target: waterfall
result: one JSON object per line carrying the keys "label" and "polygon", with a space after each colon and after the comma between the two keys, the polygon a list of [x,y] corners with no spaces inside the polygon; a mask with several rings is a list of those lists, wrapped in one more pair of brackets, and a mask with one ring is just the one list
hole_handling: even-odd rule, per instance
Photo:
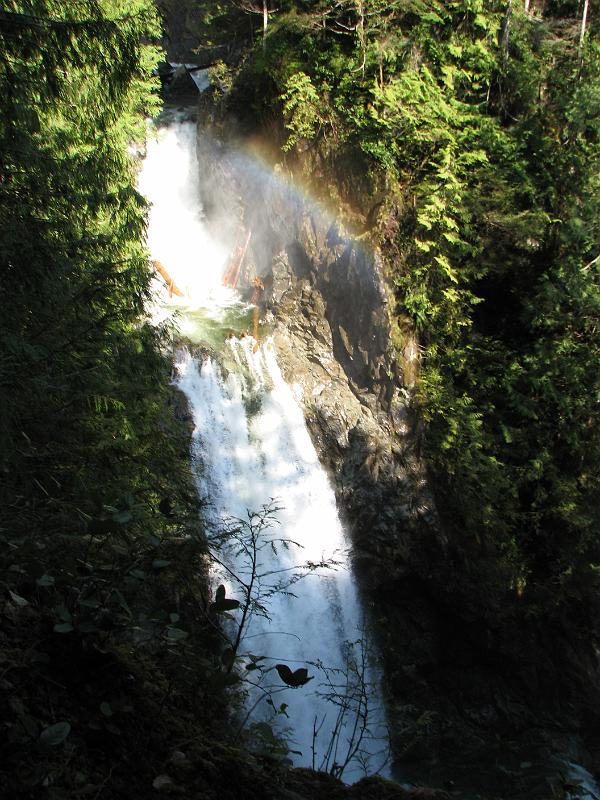
{"label": "waterfall", "polygon": [[[185,348],[176,355],[176,383],[188,399],[194,418],[193,457],[199,493],[205,505],[204,520],[215,560],[214,583],[225,588],[225,600],[239,602],[225,628],[235,646],[235,667],[247,696],[239,717],[252,747],[276,746],[278,736],[286,742],[294,764],[328,770],[348,781],[376,771],[387,773],[387,737],[377,671],[371,665],[361,608],[353,580],[347,542],[336,508],[335,495],[313,445],[293,389],[282,377],[273,343],[268,339],[259,346],[251,336],[236,338],[222,328],[217,356],[196,358]],[[148,243],[153,255],[186,292],[178,302],[184,331],[187,318],[200,308],[215,320],[224,313],[244,315],[247,309],[233,290],[221,286],[228,254],[211,238],[203,218],[198,189],[198,166],[195,159],[195,125],[176,120],[150,139],[139,186],[151,203]],[[199,342],[203,339],[202,321],[194,334]],[[222,588],[216,602],[224,602]]]}

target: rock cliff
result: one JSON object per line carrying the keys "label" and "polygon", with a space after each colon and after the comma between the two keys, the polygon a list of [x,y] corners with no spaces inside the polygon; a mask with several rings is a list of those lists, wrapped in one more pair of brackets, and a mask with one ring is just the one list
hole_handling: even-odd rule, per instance
{"label": "rock cliff", "polygon": [[198,152],[204,190],[203,204],[216,235],[241,240],[251,231],[251,240],[238,286],[248,289],[257,275],[265,285],[261,298],[263,316],[270,322],[284,378],[295,386],[317,448],[329,472],[352,535],[358,561],[363,561],[368,582],[379,581],[377,556],[393,553],[396,568],[402,570],[402,552],[409,562],[416,554],[410,541],[416,526],[431,532],[438,544],[443,541],[419,453],[419,429],[390,344],[390,315],[379,255],[352,237],[316,203],[298,191],[280,170],[270,171],[245,152],[240,142],[225,140],[222,130],[208,126],[204,116],[200,121]]}

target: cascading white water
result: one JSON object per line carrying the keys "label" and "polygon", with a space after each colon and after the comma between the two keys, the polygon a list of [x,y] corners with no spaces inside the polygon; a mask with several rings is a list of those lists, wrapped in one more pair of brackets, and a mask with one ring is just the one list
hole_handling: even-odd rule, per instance
{"label": "cascading white water", "polygon": [[[199,178],[195,152],[195,125],[190,122],[180,122],[158,130],[157,136],[148,139],[146,157],[139,178],[139,190],[151,201],[148,232],[148,245],[153,257],[161,263],[185,296],[179,303],[188,306],[216,307],[232,303],[233,291],[223,286],[222,276],[229,253],[209,235],[202,220],[202,209],[199,202]],[[172,297],[170,302],[178,302],[177,297]]]}
{"label": "cascading white water", "polygon": [[[177,383],[189,400],[195,423],[194,442],[199,491],[207,503],[205,518],[219,567],[215,582],[225,584],[227,596],[242,602],[229,631],[236,646],[237,663],[249,692],[243,717],[256,738],[269,738],[268,721],[286,739],[297,764],[330,770],[350,781],[367,772],[386,771],[387,739],[380,695],[368,659],[360,606],[352,579],[346,541],[336,508],[334,493],[320,464],[293,391],[281,375],[273,345],[268,341],[257,349],[253,338],[222,337],[220,364],[207,357],[199,363],[185,350],[176,361]],[[185,304],[196,306],[231,307],[236,295],[221,285],[226,258],[221,248],[212,241],[203,222],[198,196],[198,167],[194,159],[195,125],[176,121],[150,141],[139,185],[152,204],[148,242],[152,252],[178,284],[186,287]],[[304,682],[303,668],[310,679],[306,684],[291,688],[282,680]],[[240,641],[236,641],[243,620]]]}

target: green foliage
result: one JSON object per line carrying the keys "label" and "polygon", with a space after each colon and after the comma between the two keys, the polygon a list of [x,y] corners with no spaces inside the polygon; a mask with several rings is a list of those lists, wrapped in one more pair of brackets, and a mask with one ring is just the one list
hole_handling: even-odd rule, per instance
{"label": "green foliage", "polygon": [[211,66],[209,71],[210,79],[212,85],[218,87],[221,92],[226,93],[231,90],[233,82],[231,71],[223,61],[218,61],[213,65]]}
{"label": "green foliage", "polygon": [[41,743],[47,746],[52,747],[59,745],[65,740],[71,731],[71,727],[68,722],[64,721],[52,725],[44,729],[41,733],[39,739]]}
{"label": "green foliage", "polygon": [[308,75],[303,72],[298,72],[289,77],[285,85],[285,90],[281,97],[286,127],[289,132],[288,139],[283,148],[285,152],[291,149],[303,138],[312,138],[315,134],[321,121],[319,110],[319,96]]}
{"label": "green foliage", "polygon": [[[1,796],[50,791],[53,796],[85,797],[103,792],[108,773],[119,768],[110,753],[128,730],[131,748],[139,735],[131,709],[165,732],[177,724],[161,710],[179,706],[181,717],[218,706],[220,696],[194,684],[199,674],[213,668],[210,653],[212,635],[198,622],[205,607],[202,595],[205,545],[198,531],[196,493],[188,465],[188,430],[175,418],[180,401],[170,387],[169,328],[157,330],[147,323],[149,275],[145,245],[146,206],[135,187],[138,161],[135,151],[145,140],[145,117],[158,109],[157,80],[150,75],[160,55],[152,43],[160,32],[152,2],[145,0],[85,0],[72,4],[50,0],[9,0],[0,13],[0,298],[3,310],[0,326],[0,617],[2,716],[8,749],[3,749],[0,782]],[[151,687],[138,695],[130,687],[138,681]]]}

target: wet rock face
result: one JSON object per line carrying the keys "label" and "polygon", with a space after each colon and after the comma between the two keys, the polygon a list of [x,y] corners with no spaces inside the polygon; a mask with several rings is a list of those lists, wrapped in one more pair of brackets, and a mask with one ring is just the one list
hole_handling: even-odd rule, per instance
{"label": "wet rock face", "polygon": [[[388,408],[394,389],[394,363],[388,350],[389,328],[385,294],[381,282],[376,258],[349,239],[340,239],[338,232],[332,224],[321,243],[313,233],[314,227],[306,217],[297,237],[274,260],[271,270],[273,285],[270,301],[277,316],[288,320],[293,327],[299,328],[294,319],[299,316],[304,328],[314,327],[316,337],[328,346],[355,393],[364,395],[367,404],[375,408],[378,399],[384,401]],[[323,329],[322,322],[326,323],[327,331]]]}
{"label": "wet rock face", "polygon": [[[201,132],[199,139],[199,153],[205,189],[204,206],[215,230],[229,240],[241,240],[251,231],[251,240],[240,285],[249,285],[255,275],[261,275],[267,288],[266,303],[280,319],[284,316],[292,323],[296,314],[304,317],[319,304],[316,313],[309,313],[313,321],[324,317],[328,325],[334,354],[355,391],[376,395],[374,400],[388,410],[396,382],[396,367],[389,348],[390,335],[387,302],[378,259],[374,253],[349,237],[339,226],[314,204],[304,198],[279,175],[268,172],[250,158],[242,155],[216,139]],[[310,294],[303,290],[310,286]]]}
{"label": "wet rock face", "polygon": [[[324,318],[328,324],[333,353],[355,392],[365,394],[365,401],[373,407],[379,402],[388,411],[395,386],[395,365],[389,351],[389,317],[379,263],[375,255],[342,234],[333,223],[325,230],[326,223],[305,212],[297,238],[286,247],[285,253],[292,279],[299,281],[308,279],[314,296],[302,295],[297,309],[302,313],[305,306],[314,308],[313,320]],[[281,259],[274,269],[282,266]]]}
{"label": "wet rock face", "polygon": [[378,254],[351,238],[334,220],[291,186],[278,171],[266,170],[239,147],[220,138],[214,130],[199,129],[198,152],[204,190],[203,204],[215,235],[241,243],[251,231],[251,238],[238,287],[250,287],[256,274],[264,281],[263,310],[271,315],[280,366],[287,381],[296,385],[312,435],[323,461],[328,468],[354,542],[358,561],[363,562],[366,584],[380,583],[381,556],[389,570],[403,571],[403,559],[422,558],[413,547],[415,526],[426,525],[439,550],[443,542],[419,455],[419,429],[409,407],[390,345],[390,317]]}

